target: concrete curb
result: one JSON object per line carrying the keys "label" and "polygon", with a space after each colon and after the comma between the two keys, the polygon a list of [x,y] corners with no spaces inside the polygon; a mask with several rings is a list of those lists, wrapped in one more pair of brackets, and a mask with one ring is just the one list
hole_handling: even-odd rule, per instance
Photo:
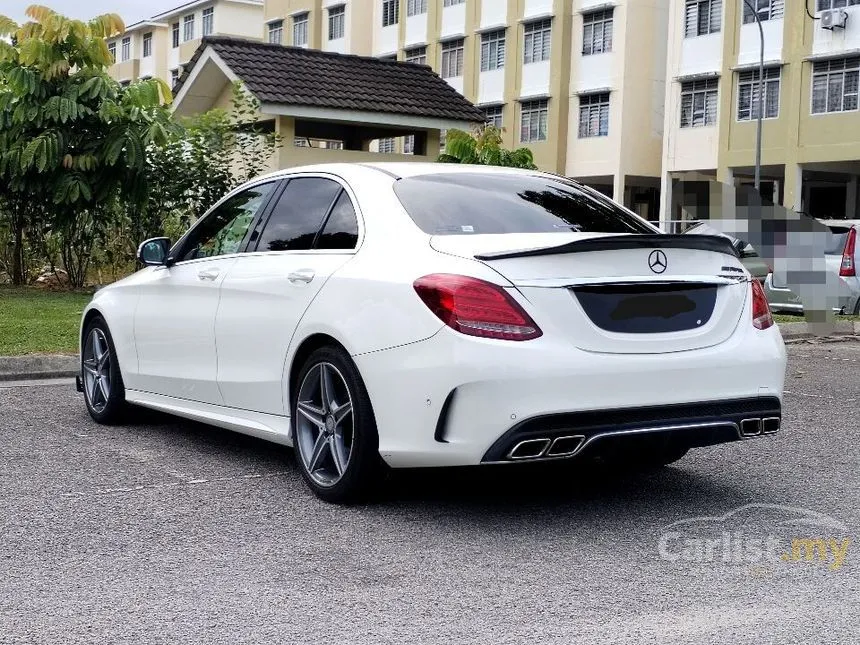
{"label": "concrete curb", "polygon": [[[0,382],[9,381],[61,378],[71,378],[79,373],[79,358],[75,355],[26,355],[20,356],[0,357]],[[789,343],[818,339],[824,342],[840,340],[860,340],[860,322],[844,321],[836,321],[831,328],[823,326],[812,330],[807,322],[778,323],[783,337]]]}
{"label": "concrete curb", "polygon": [[79,358],[75,355],[28,355],[24,356],[14,356],[8,357],[0,356],[0,381],[42,379],[74,377],[79,371]]}

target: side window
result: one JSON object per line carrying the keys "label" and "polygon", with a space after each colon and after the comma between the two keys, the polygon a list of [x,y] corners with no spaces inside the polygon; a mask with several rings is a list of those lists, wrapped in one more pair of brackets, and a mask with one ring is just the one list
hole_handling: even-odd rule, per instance
{"label": "side window", "polygon": [[263,204],[275,185],[275,182],[269,182],[238,193],[230,198],[209,214],[200,225],[196,227],[187,241],[180,260],[188,260],[237,253],[257,212]]}
{"label": "side window", "polygon": [[341,189],[340,184],[329,179],[308,177],[291,179],[274,208],[260,236],[256,251],[306,250],[310,249],[327,213]]}
{"label": "side window", "polygon": [[356,215],[351,201],[346,191],[342,190],[320,235],[315,249],[355,249],[358,239],[358,227]]}

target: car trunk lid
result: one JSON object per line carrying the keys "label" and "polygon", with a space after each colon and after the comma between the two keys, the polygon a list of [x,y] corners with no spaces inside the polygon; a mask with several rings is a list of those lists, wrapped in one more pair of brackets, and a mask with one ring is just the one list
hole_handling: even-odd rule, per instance
{"label": "car trunk lid", "polygon": [[438,251],[476,259],[490,266],[513,284],[535,306],[537,324],[551,324],[581,350],[609,353],[659,353],[691,350],[715,345],[729,338],[737,326],[749,292],[748,276],[729,241],[722,237],[655,234],[629,235],[572,232],[566,233],[503,235],[444,235],[431,237],[431,246]]}

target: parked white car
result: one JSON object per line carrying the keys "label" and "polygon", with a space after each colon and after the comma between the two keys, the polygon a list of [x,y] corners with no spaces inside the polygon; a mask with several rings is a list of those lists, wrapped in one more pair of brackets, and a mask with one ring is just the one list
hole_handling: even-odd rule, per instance
{"label": "parked white car", "polygon": [[387,465],[391,467],[456,466],[590,457],[660,465],[679,459],[689,448],[771,434],[779,430],[786,349],[758,281],[752,280],[725,236],[669,235],[597,193],[558,176],[530,171],[442,164],[392,163],[312,166],[266,175],[228,194],[173,245],[161,237],[141,244],[139,256],[146,268],[98,292],[85,310],[81,328],[82,388],[89,413],[99,422],[117,422],[127,403],[144,406],[294,446],[303,476],[315,494],[329,501],[355,500]]}

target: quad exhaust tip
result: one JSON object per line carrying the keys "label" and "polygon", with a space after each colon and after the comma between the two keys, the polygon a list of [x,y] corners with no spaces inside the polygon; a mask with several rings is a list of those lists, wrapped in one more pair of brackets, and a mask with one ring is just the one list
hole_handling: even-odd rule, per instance
{"label": "quad exhaust tip", "polygon": [[581,435],[561,436],[554,439],[546,438],[538,438],[525,440],[518,443],[511,449],[507,456],[511,460],[517,460],[566,457],[571,456],[577,452],[585,441],[585,437]]}
{"label": "quad exhaust tip", "polygon": [[765,418],[755,418],[742,420],[740,424],[741,434],[744,436],[756,436],[764,434],[772,434],[777,432],[780,428],[780,417],[767,417]]}

